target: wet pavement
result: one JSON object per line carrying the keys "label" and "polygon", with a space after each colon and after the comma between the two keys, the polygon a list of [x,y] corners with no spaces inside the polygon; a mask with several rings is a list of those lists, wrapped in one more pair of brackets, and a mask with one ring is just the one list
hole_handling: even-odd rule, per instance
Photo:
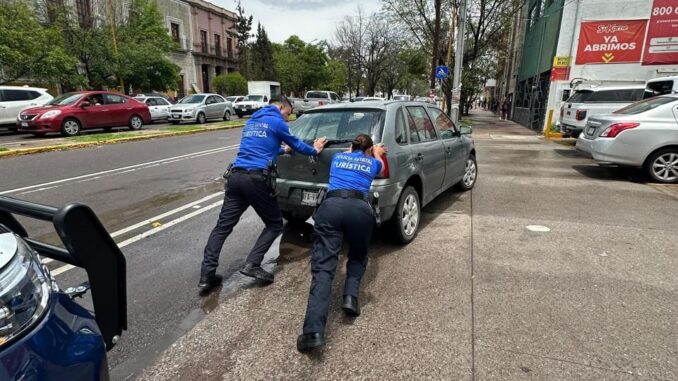
{"label": "wet pavement", "polygon": [[482,380],[531,379],[571,380],[678,379],[678,345],[675,318],[678,309],[677,244],[678,198],[672,185],[662,191],[634,171],[600,167],[575,153],[572,146],[551,142],[525,128],[483,112],[473,114],[480,178],[474,190],[468,193],[446,192],[425,208],[422,228],[416,240],[404,248],[391,244],[387,230],[376,233],[361,294],[362,315],[353,321],[344,317],[339,309],[340,287],[345,272],[340,262],[327,333],[328,345],[322,353],[309,356],[296,352],[296,337],[300,333],[310,280],[308,226],[300,231],[288,226],[278,253],[269,253],[270,267],[275,266],[276,282],[268,287],[253,287],[234,274],[219,295],[220,304],[160,356],[139,378],[145,380],[409,379]]}

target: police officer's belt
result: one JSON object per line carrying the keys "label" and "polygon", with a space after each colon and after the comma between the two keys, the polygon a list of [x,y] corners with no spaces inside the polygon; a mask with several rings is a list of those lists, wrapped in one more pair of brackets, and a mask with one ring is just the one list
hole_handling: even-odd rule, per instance
{"label": "police officer's belt", "polygon": [[355,190],[345,190],[333,190],[328,192],[326,197],[329,198],[336,197],[347,198],[351,198],[368,201],[368,197],[367,193],[362,192]]}
{"label": "police officer's belt", "polygon": [[263,175],[267,175],[269,171],[268,170],[260,169],[248,169],[235,167],[230,170],[234,173],[252,174]]}

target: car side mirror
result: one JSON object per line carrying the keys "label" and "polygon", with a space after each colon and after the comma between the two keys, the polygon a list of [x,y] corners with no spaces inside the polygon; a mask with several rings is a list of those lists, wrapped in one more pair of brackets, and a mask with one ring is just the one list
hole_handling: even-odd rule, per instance
{"label": "car side mirror", "polygon": [[472,134],[472,127],[470,126],[461,126],[460,129],[460,133],[463,135],[468,135]]}
{"label": "car side mirror", "polygon": [[91,105],[92,104],[88,101],[84,101],[80,103],[80,107],[83,108],[90,107]]}

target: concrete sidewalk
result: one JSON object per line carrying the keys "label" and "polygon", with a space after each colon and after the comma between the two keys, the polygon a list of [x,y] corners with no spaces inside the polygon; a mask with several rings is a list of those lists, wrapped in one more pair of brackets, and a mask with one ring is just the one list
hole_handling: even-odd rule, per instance
{"label": "concrete sidewalk", "polygon": [[389,244],[386,231],[377,232],[361,294],[362,315],[353,321],[344,318],[338,308],[344,264],[340,262],[328,329],[328,345],[320,356],[306,356],[295,351],[296,337],[300,333],[310,281],[308,231],[288,231],[283,235],[274,284],[264,288],[242,288],[242,278],[230,279],[218,295],[202,301],[208,316],[150,365],[140,378],[146,380],[242,380],[369,379],[510,380],[514,379],[569,380],[678,379],[678,275],[676,223],[678,219],[678,198],[636,180],[626,172],[602,168],[577,155],[571,147],[551,142],[527,129],[483,111],[472,114],[479,164],[479,180],[472,193],[446,192],[425,208],[419,236],[406,248]]}

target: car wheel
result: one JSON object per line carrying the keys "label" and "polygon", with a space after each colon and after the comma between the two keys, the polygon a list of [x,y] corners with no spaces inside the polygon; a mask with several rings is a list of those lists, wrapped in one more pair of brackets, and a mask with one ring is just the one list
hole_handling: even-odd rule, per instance
{"label": "car wheel", "polygon": [[236,113],[238,117],[239,118],[243,118],[243,115],[245,114],[240,113]]}
{"label": "car wheel", "polygon": [[226,110],[224,114],[223,119],[225,121],[230,121],[231,119],[231,115],[230,111]]}
{"label": "car wheel", "polygon": [[411,186],[409,186],[404,189],[400,196],[392,222],[397,241],[402,244],[408,244],[414,239],[417,233],[421,214],[421,207],[418,192]]}
{"label": "car wheel", "polygon": [[310,217],[310,215],[305,215],[299,216],[288,211],[282,211],[282,215],[284,219],[288,221],[291,224],[302,224],[306,222]]}
{"label": "car wheel", "polygon": [[75,136],[79,134],[81,130],[81,125],[79,121],[75,119],[71,118],[66,118],[62,123],[61,131],[62,135],[67,136]]}
{"label": "car wheel", "polygon": [[141,117],[137,115],[132,115],[129,120],[128,127],[129,125],[130,130],[140,130],[143,126],[143,121]]}
{"label": "car wheel", "polygon": [[197,123],[202,124],[206,123],[206,118],[204,113],[198,113],[196,120],[197,120]]}
{"label": "car wheel", "polygon": [[169,122],[173,125],[178,125],[179,123],[179,121],[173,121],[175,120]]}
{"label": "car wheel", "polygon": [[463,191],[467,191],[472,189],[476,182],[478,173],[477,168],[477,163],[475,155],[469,155],[466,161],[464,175],[462,179],[457,184],[457,188]]}
{"label": "car wheel", "polygon": [[672,184],[678,183],[678,149],[674,148],[670,148],[668,149],[660,150],[652,155],[645,164],[645,169],[652,180],[658,182]]}

